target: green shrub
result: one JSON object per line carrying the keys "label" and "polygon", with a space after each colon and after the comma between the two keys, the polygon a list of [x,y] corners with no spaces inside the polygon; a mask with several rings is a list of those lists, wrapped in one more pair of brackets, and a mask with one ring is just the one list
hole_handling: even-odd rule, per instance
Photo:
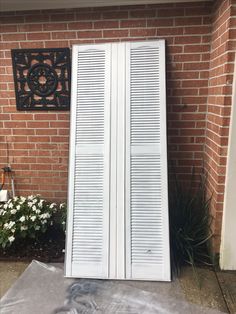
{"label": "green shrub", "polygon": [[170,192],[170,204],[169,208],[170,222],[170,237],[171,251],[172,271],[178,273],[183,265],[187,263],[195,266],[196,264],[209,263],[210,259],[209,248],[209,240],[212,236],[211,228],[212,218],[209,209],[211,198],[207,198],[205,186],[207,176],[201,175],[199,184],[195,188],[196,182],[193,170],[191,182],[187,185],[178,181],[176,176],[175,178],[175,182]]}
{"label": "green shrub", "polygon": [[3,248],[9,247],[16,241],[29,238],[36,239],[50,228],[54,227],[65,230],[66,206],[64,203],[58,206],[56,203],[50,203],[43,199],[38,195],[32,195],[27,197],[15,197],[4,204],[0,204],[0,246]]}

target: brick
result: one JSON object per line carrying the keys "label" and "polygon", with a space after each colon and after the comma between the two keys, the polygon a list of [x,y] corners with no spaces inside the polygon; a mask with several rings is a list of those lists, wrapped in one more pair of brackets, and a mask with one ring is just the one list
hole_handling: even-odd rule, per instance
{"label": "brick", "polygon": [[190,44],[199,43],[199,44],[201,43],[201,39],[203,39],[199,36],[183,36],[179,37],[175,37],[175,41],[174,39],[175,44]]}
{"label": "brick", "polygon": [[155,17],[156,15],[156,14],[155,10],[151,10],[149,9],[147,10],[134,10],[130,11],[130,17],[133,18],[146,18]]}
{"label": "brick", "polygon": [[21,41],[26,39],[26,35],[25,34],[13,33],[15,34],[10,33],[8,34],[3,34],[2,37],[3,41],[13,42],[16,41]]}
{"label": "brick", "polygon": [[168,19],[157,18],[155,19],[147,19],[147,26],[150,27],[162,27],[173,26],[174,24],[174,19],[172,19],[168,18]]}
{"label": "brick", "polygon": [[66,14],[62,13],[64,14],[52,14],[51,17],[51,21],[61,21],[59,22],[66,21],[70,21],[75,20],[75,15],[74,13],[70,13]]}
{"label": "brick", "polygon": [[69,45],[68,41],[62,40],[58,41],[55,40],[51,41],[45,41],[45,48],[67,48]]}
{"label": "brick", "polygon": [[128,30],[104,30],[103,33],[103,37],[105,38],[109,38],[124,37],[128,37]]}
{"label": "brick", "polygon": [[89,13],[76,13],[76,15],[75,19],[78,20],[96,20],[101,19],[101,13],[95,12],[91,12]]}
{"label": "brick", "polygon": [[101,14],[99,14],[99,18],[110,19],[123,19],[128,18],[128,11],[112,11],[110,12],[104,12]]}
{"label": "brick", "polygon": [[47,32],[41,32],[39,33],[28,33],[27,35],[27,39],[30,40],[49,40],[51,38],[51,34]]}
{"label": "brick", "polygon": [[21,32],[37,32],[42,31],[43,27],[43,25],[41,24],[21,24],[23,25],[18,25],[18,31]]}
{"label": "brick", "polygon": [[201,25],[202,23],[202,17],[184,17],[180,18],[175,18],[175,25],[178,26],[195,25]]}
{"label": "brick", "polygon": [[209,52],[210,50],[210,46],[208,45],[186,45],[184,48],[184,52],[187,53],[193,53],[197,52],[195,53],[204,52]]}
{"label": "brick", "polygon": [[30,121],[33,120],[33,114],[25,113],[13,113],[15,114],[11,114],[11,120],[21,120],[26,121],[26,120]]}
{"label": "brick", "polygon": [[183,33],[183,28],[181,27],[177,28],[173,28],[169,27],[171,28],[158,28],[156,29],[157,35],[158,36],[169,36],[182,35]]}
{"label": "brick", "polygon": [[102,32],[100,31],[79,31],[77,32],[78,38],[101,38],[102,36]]}
{"label": "brick", "polygon": [[120,21],[120,27],[122,28],[126,28],[141,27],[145,27],[146,25],[146,20],[142,19],[140,20],[124,20]]}
{"label": "brick", "polygon": [[172,9],[158,9],[157,14],[158,17],[171,17],[184,16],[184,8],[172,8],[174,9],[170,8]]}
{"label": "brick", "polygon": [[44,48],[44,42],[40,41],[36,42],[31,42],[27,41],[29,42],[21,42],[20,44],[20,48],[23,49],[31,49],[40,48]]}
{"label": "brick", "polygon": [[131,29],[130,32],[130,36],[138,37],[149,36],[155,36],[156,34],[156,29]]}
{"label": "brick", "polygon": [[200,61],[201,59],[201,55],[199,54],[177,54],[173,56],[173,61],[176,62],[181,62]]}
{"label": "brick", "polygon": [[52,32],[52,37],[53,41],[55,39],[71,39],[76,38],[76,32],[67,31],[65,32]]}
{"label": "brick", "polygon": [[211,30],[210,26],[196,26],[192,27],[185,27],[184,30],[184,34],[207,34],[211,32]]}
{"label": "brick", "polygon": [[185,10],[185,14],[188,15],[192,16],[197,15],[207,15],[211,13],[210,7],[205,7],[201,8],[202,7],[198,8],[186,8]]}
{"label": "brick", "polygon": [[26,15],[25,18],[25,22],[28,23],[35,23],[33,22],[37,21],[37,23],[44,22],[49,22],[50,18],[49,15],[45,14],[35,14],[37,15],[31,14],[33,15]]}
{"label": "brick", "polygon": [[71,30],[87,29],[92,29],[93,25],[92,22],[71,22],[73,23],[68,23],[68,29]]}
{"label": "brick", "polygon": [[27,122],[27,127],[30,128],[34,128],[34,129],[38,128],[42,129],[40,128],[49,128],[49,122],[45,122],[44,120],[44,122],[40,121],[41,122],[35,121],[29,121],[31,122]]}
{"label": "brick", "polygon": [[17,32],[17,26],[15,25],[2,25],[4,24],[0,25],[0,34],[3,33],[8,33],[15,32],[13,33]]}
{"label": "brick", "polygon": [[[46,31],[54,31],[63,30],[67,30],[67,23],[45,23],[41,26],[43,26],[43,30]],[[69,27],[69,24],[68,25]]]}
{"label": "brick", "polygon": [[3,16],[5,17],[1,17],[1,24],[13,24],[15,25],[17,23],[24,23],[24,16]]}
{"label": "brick", "polygon": [[103,29],[118,28],[119,26],[119,22],[117,21],[95,21],[94,24],[94,28],[97,29]]}
{"label": "brick", "polygon": [[35,114],[34,115],[34,120],[50,120],[48,121],[52,120],[55,121],[53,120],[57,120],[57,115],[53,113],[46,114],[42,113],[37,113]]}

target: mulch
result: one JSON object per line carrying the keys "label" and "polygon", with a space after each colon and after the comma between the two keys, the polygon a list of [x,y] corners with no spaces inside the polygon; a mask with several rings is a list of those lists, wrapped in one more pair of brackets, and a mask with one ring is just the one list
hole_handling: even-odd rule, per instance
{"label": "mulch", "polygon": [[62,262],[64,261],[65,237],[64,233],[60,231],[56,231],[54,230],[39,236],[38,239],[22,239],[12,244],[12,246],[8,248],[4,249],[0,248],[0,261],[31,261],[34,259],[45,263]]}

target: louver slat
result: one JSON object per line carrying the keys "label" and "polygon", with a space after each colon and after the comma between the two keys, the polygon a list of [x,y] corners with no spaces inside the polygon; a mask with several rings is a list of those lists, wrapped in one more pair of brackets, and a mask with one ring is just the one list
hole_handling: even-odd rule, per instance
{"label": "louver slat", "polygon": [[75,119],[74,141],[75,151],[73,173],[73,204],[73,218],[71,253],[71,271],[69,276],[76,277],[89,277],[108,278],[108,251],[109,211],[109,134],[109,113],[110,81],[109,77],[110,69],[110,50],[109,46],[99,45],[101,46],[79,46],[75,47],[76,51],[76,100],[74,109]]}
{"label": "louver slat", "polygon": [[163,53],[164,47],[156,43],[150,44],[136,44],[130,44],[129,55],[129,102],[127,106],[128,114],[128,124],[130,127],[128,131],[127,146],[127,150],[129,154],[127,163],[128,171],[128,181],[129,207],[128,220],[130,225],[129,232],[128,265],[128,276],[133,279],[169,280],[170,273],[169,268],[169,255],[168,224],[167,187],[166,147],[165,120],[165,89],[162,81],[165,81],[163,67],[164,57]]}

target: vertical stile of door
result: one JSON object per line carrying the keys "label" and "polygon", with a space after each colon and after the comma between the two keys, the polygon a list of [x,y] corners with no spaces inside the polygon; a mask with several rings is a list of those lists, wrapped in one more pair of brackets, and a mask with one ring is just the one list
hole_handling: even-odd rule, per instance
{"label": "vertical stile of door", "polygon": [[118,57],[117,64],[118,62],[117,81],[117,127],[117,181],[117,240],[117,279],[126,279],[125,268],[125,132],[126,128],[125,121],[125,106],[126,78],[125,74],[126,54],[126,42],[117,44]]}
{"label": "vertical stile of door", "polygon": [[66,276],[79,277],[87,277],[108,278],[108,272],[109,240],[109,187],[110,165],[110,89],[111,45],[101,45],[75,46],[73,50],[72,94],[71,123],[69,185],[68,219],[67,238]]}
{"label": "vertical stile of door", "polygon": [[168,217],[167,174],[166,129],[165,71],[165,48],[164,41],[147,42],[138,43],[127,43],[126,71],[127,85],[126,114],[126,227],[127,279],[170,280],[169,236]]}
{"label": "vertical stile of door", "polygon": [[118,60],[117,45],[112,43],[111,48],[111,106],[110,104],[111,112],[111,146],[110,144],[111,154],[110,177],[110,230],[111,230],[109,242],[109,278],[115,279],[117,275],[117,221],[117,209],[116,205],[117,201],[117,166],[116,168],[117,160],[117,141],[116,143],[117,135],[117,101],[118,93],[117,86],[118,82],[117,78],[118,64]]}

